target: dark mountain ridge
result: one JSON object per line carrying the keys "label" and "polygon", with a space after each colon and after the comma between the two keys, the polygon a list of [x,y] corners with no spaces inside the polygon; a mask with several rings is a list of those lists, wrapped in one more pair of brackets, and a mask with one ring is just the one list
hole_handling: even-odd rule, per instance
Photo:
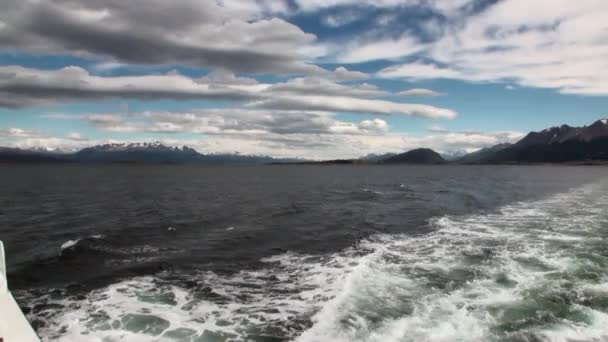
{"label": "dark mountain ridge", "polygon": [[0,147],[0,162],[29,162],[33,163],[40,162],[69,162],[70,160],[63,154],[55,153],[39,149],[31,150],[27,150],[15,148],[4,147]]}
{"label": "dark mountain ridge", "polygon": [[591,126],[575,127],[565,125],[545,129],[539,132],[531,132],[515,144],[507,146],[499,145],[478,151],[461,158],[459,162],[472,163],[552,163],[575,162],[603,161],[608,160],[608,119],[603,119],[595,122]]}
{"label": "dark mountain ridge", "polygon": [[471,153],[465,155],[455,160],[455,162],[462,163],[472,163],[479,162],[485,160],[489,158],[499,151],[506,149],[514,145],[510,143],[502,143],[490,147],[486,147]]}

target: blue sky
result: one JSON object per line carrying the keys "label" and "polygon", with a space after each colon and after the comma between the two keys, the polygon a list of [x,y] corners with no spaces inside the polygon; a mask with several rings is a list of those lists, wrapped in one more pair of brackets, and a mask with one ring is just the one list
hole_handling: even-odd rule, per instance
{"label": "blue sky", "polygon": [[459,0],[342,0],[180,1],[138,0],[120,4],[114,1],[7,1],[0,4],[0,145],[55,148],[71,150],[99,143],[159,140],[167,144],[191,146],[202,152],[234,152],[315,158],[355,157],[371,153],[396,152],[427,146],[446,153],[459,153],[521,138],[526,132],[563,124],[580,126],[608,116],[608,23],[608,3],[597,0],[505,0],[501,1]]}

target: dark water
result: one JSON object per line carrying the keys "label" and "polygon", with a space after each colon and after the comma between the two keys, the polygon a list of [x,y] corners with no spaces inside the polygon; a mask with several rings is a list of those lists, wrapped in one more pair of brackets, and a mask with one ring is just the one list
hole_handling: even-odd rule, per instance
{"label": "dark water", "polygon": [[0,166],[0,236],[7,249],[10,285],[44,340],[89,341],[583,341],[608,339],[608,190],[607,167],[510,166],[288,166],[231,167],[106,165]]}

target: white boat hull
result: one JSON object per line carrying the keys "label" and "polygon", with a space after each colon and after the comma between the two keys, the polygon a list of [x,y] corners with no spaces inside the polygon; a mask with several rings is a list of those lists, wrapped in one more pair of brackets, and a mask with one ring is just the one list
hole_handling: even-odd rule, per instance
{"label": "white boat hull", "polygon": [[7,285],[5,257],[2,243],[0,240],[0,342],[38,342],[40,340],[19,307],[9,290]]}

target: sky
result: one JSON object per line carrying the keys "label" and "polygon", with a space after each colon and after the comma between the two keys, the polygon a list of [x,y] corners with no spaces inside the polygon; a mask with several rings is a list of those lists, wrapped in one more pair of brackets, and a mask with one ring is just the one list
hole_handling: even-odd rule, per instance
{"label": "sky", "polygon": [[608,1],[602,0],[121,0],[1,0],[0,5],[0,146],[73,150],[97,144],[160,141],[168,145],[188,145],[203,153],[238,153],[318,159],[347,158],[427,147],[446,154],[464,153],[500,143],[516,141],[530,131],[563,124],[582,126],[608,116]]}

